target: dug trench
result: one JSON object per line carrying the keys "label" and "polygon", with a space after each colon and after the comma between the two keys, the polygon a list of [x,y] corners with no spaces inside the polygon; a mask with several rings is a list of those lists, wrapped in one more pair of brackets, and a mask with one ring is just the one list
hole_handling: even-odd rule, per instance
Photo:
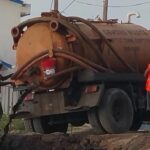
{"label": "dug trench", "polygon": [[59,133],[47,134],[47,135],[31,133],[27,134],[9,134],[3,144],[0,148],[0,150],[148,150],[150,147],[150,133],[146,133],[142,132],[138,133],[115,134],[111,134],[102,135],[94,134],[86,132],[82,133],[83,132],[79,133],[65,134]]}

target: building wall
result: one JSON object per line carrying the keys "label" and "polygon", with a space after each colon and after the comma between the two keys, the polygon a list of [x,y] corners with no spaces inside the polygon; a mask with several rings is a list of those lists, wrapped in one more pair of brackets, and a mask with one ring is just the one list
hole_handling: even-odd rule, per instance
{"label": "building wall", "polygon": [[[30,14],[30,5],[26,4],[22,5],[12,1],[8,0],[0,0],[0,59],[12,65],[15,65],[15,52],[16,51],[12,50],[13,40],[11,34],[11,30],[12,28],[20,23],[21,16],[26,16],[24,15]],[[16,102],[18,98],[18,92],[13,91],[13,88],[9,86],[4,86],[6,87],[1,87],[0,97],[0,101],[2,104],[3,109],[4,113],[8,113],[10,112],[12,107]],[[10,69],[6,72],[3,72],[3,76],[5,74],[9,74]],[[1,71],[0,73],[2,73]]]}
{"label": "building wall", "polygon": [[12,50],[12,46],[13,42],[11,34],[11,31],[12,27],[16,26],[20,21],[20,14],[22,9],[22,5],[8,0],[0,0],[0,59],[1,59],[11,64],[15,64],[15,51]]}

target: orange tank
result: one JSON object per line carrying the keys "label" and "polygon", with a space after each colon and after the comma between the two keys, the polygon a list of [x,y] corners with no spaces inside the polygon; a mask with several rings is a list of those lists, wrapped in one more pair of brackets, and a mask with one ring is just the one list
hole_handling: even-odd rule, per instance
{"label": "orange tank", "polygon": [[139,72],[143,73],[146,67],[150,60],[150,35],[148,30],[138,25],[132,24],[118,23],[112,20],[107,22],[93,21],[88,21],[81,18],[75,17],[65,17],[58,13],[51,12],[53,13],[43,13],[41,17],[28,20],[22,23],[16,27],[12,29],[12,33],[14,41],[14,47],[16,50],[16,55],[17,71],[12,78],[14,80],[32,84],[37,84],[42,87],[48,87],[54,88],[62,84],[69,77],[72,72],[79,70],[83,68],[90,69],[94,71],[104,72],[135,72]]}

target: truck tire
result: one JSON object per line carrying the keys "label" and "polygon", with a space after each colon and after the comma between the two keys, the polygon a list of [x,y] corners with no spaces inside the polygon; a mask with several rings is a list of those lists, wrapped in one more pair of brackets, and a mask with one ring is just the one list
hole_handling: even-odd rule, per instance
{"label": "truck tire", "polygon": [[130,131],[135,131],[139,130],[143,122],[143,117],[144,113],[142,111],[138,110],[139,111],[134,112],[134,116],[132,126],[131,125]]}
{"label": "truck tire", "polygon": [[99,113],[99,119],[104,129],[109,133],[121,133],[126,132],[130,129],[132,125],[134,112],[133,113],[133,108],[131,100],[125,91],[116,88],[113,88],[109,89],[105,92],[99,107],[98,115]]}
{"label": "truck tire", "polygon": [[42,117],[38,118],[34,118],[33,121],[33,125],[35,132],[40,133],[47,134],[55,132],[61,132],[66,133],[68,128],[68,124],[66,123],[57,124],[51,125],[49,123],[49,119],[45,117]]}
{"label": "truck tire", "polygon": [[95,132],[99,134],[105,134],[106,132],[102,126],[98,118],[97,109],[95,108],[93,108],[89,110],[88,113],[88,119],[90,124]]}
{"label": "truck tire", "polygon": [[24,126],[26,130],[26,131],[31,132],[35,132],[33,125],[33,123],[32,119],[24,119]]}

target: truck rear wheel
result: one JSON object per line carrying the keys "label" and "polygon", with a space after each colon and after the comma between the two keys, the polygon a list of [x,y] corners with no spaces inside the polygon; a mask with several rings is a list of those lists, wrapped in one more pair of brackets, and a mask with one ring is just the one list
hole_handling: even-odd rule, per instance
{"label": "truck rear wheel", "polygon": [[95,132],[101,134],[105,134],[106,132],[102,126],[98,118],[97,109],[95,108],[93,108],[89,110],[88,113],[88,119],[90,124]]}
{"label": "truck rear wheel", "polygon": [[134,111],[134,116],[132,126],[131,125],[130,131],[135,131],[139,130],[143,122],[143,115],[144,115],[143,111],[139,110],[135,112]]}
{"label": "truck rear wheel", "polygon": [[45,117],[41,117],[39,118],[35,118],[28,120],[25,121],[30,121],[30,125],[28,122],[28,129],[31,129],[32,127],[32,131],[35,132],[39,133],[43,133],[47,134],[55,132],[61,132],[66,133],[68,128],[68,124],[66,123],[57,124],[51,125],[49,123],[49,119]]}
{"label": "truck rear wheel", "polygon": [[99,117],[99,119],[104,129],[109,133],[121,133],[126,132],[129,130],[130,130],[133,120],[133,108],[131,100],[125,91],[115,88],[110,88],[112,89],[108,89],[105,93],[99,107],[99,113],[98,111]]}

